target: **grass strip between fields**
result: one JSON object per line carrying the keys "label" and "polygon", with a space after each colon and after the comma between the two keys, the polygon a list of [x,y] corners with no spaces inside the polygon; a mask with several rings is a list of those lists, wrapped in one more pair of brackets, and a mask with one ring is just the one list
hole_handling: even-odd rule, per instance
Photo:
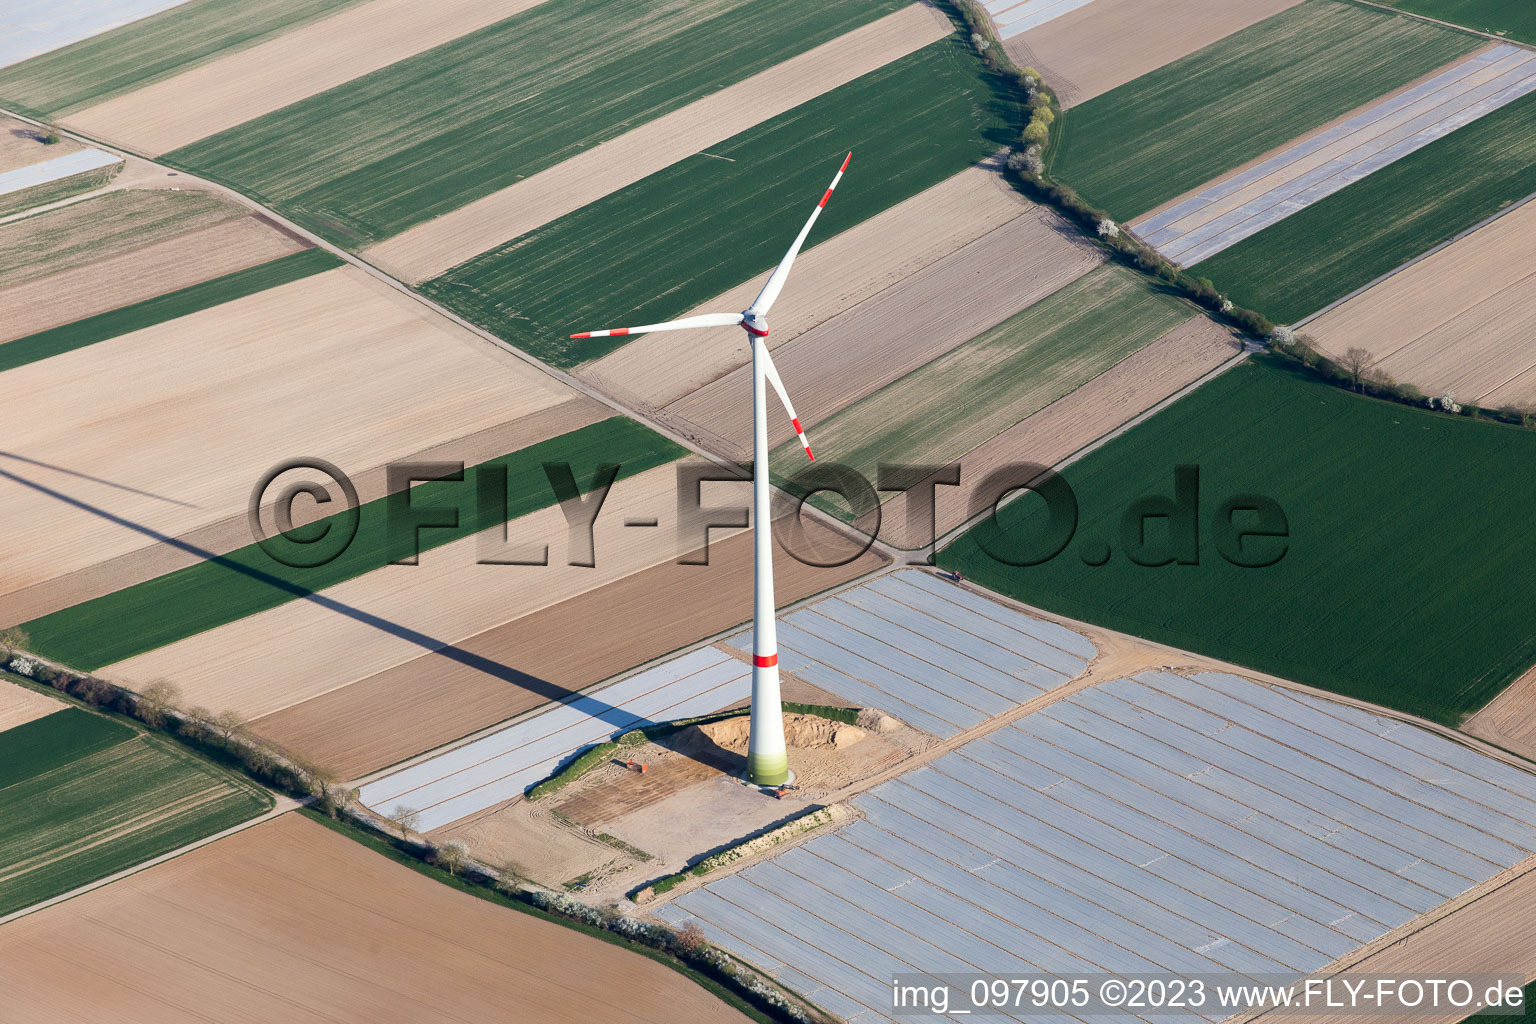
{"label": "grass strip between fields", "polygon": [[462,264],[422,286],[422,292],[542,359],[565,368],[599,357],[628,341],[623,337],[571,341],[572,332],[657,322],[677,316],[777,264],[849,149],[854,156],[846,177],[816,225],[810,244],[815,245],[973,164],[1005,143],[1009,112],[984,77],[984,69],[961,38],[951,35],[753,128]]}
{"label": "grass strip between fields", "polygon": [[[1016,561],[1047,555],[1066,516],[1049,524],[1045,501],[1033,494],[1002,508],[995,526],[978,525],[940,554],[939,564],[1010,596],[1052,611],[1453,725],[1488,701],[1536,659],[1529,609],[1536,605],[1536,533],[1529,529],[1536,433],[1354,396],[1261,356],[1226,373],[1062,471],[1079,509],[1073,538],[1056,556],[1029,568],[1009,565],[987,553],[990,548]],[[1142,565],[1126,557],[1140,521],[1131,513],[1143,497],[1175,497],[1176,466],[1198,466],[1198,527],[1198,564]],[[1248,494],[1269,497],[1281,508],[1288,540],[1257,535],[1273,525],[1254,512],[1237,512],[1227,520],[1250,535],[1236,545],[1221,524],[1223,503]],[[1169,519],[1146,519],[1147,563],[1171,556]],[[1245,568],[1221,553],[1223,544],[1242,561],[1272,565]]]}
{"label": "grass strip between fields", "polygon": [[80,348],[295,281],[341,265],[343,261],[324,249],[312,248],[146,300],[8,342],[0,345],[0,371]]}
{"label": "grass strip between fields", "polygon": [[1243,164],[1486,44],[1484,40],[1458,31],[1341,0],[1309,0],[1072,109],[1057,125],[1051,173],[1120,221],[1128,221]]}
{"label": "grass strip between fields", "polygon": [[0,814],[7,825],[0,835],[0,914],[18,910],[180,847],[254,817],[272,806],[271,796],[259,787],[158,737],[92,712],[72,707],[0,733]]}
{"label": "grass strip between fields", "polygon": [[247,0],[195,0],[0,70],[0,103],[44,121],[149,84],[206,61],[255,44],[364,0],[266,0],[258,4]]}
{"label": "grass strip between fields", "polygon": [[1196,265],[1198,273],[1218,283],[1237,304],[1260,310],[1277,323],[1293,323],[1394,269],[1536,191],[1536,94],[1531,94],[1486,115]]}
{"label": "grass strip between fields", "polygon": [[[388,498],[380,498],[359,506],[356,535],[339,555],[319,567],[295,568],[281,563],[257,543],[34,620],[24,626],[36,651],[78,669],[93,670],[308,595],[382,567],[411,553],[389,529]],[[458,526],[420,530],[419,550],[426,551],[557,503],[542,464],[567,463],[583,492],[590,488],[599,466],[618,463],[620,480],[685,456],[684,448],[625,417],[614,417],[538,443],[466,470],[465,482],[437,481],[418,484],[409,492],[412,507],[456,507]],[[504,510],[479,508],[475,481],[479,472],[504,466],[509,492]],[[345,530],[344,512],[295,532],[314,535],[323,529]],[[305,549],[298,546],[289,560],[298,561]]]}
{"label": "grass strip between fields", "polygon": [[364,246],[481,198],[585,150],[896,10],[905,0],[713,0],[686,4],[667,0],[546,0],[522,13],[379,71],[166,154],[163,160],[229,183],[342,245]]}

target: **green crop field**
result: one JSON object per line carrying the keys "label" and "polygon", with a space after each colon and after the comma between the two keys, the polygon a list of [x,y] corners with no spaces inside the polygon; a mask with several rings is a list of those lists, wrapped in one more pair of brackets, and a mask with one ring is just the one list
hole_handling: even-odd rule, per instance
{"label": "green crop field", "polygon": [[1198,264],[1197,273],[1214,280],[1237,304],[1258,310],[1279,324],[1296,322],[1536,191],[1536,97],[1535,93],[1506,105]]}
{"label": "green crop field", "polygon": [[1003,143],[1003,118],[974,58],[956,36],[931,45],[638,182],[467,262],[422,286],[425,293],[531,353],[566,368],[618,348],[626,338],[567,340],[574,331],[643,324],[672,318],[776,265],[850,149],[854,157],[846,177],[813,231],[812,246],[971,165]]}
{"label": "green crop field", "polygon": [[[1198,311],[1183,300],[1161,292],[1145,276],[1111,264],[1090,273],[989,330],[813,427],[815,448],[824,457],[853,467],[874,481],[879,462],[945,465],[1068,393],[1193,316]],[[786,466],[800,448],[793,441],[775,452],[776,465]]]}
{"label": "green crop field", "polygon": [[1536,7],[1525,0],[1390,0],[1390,5],[1400,9],[1473,29],[1536,44]]}
{"label": "green crop field", "polygon": [[1387,93],[1483,45],[1476,37],[1402,16],[1338,0],[1309,0],[1070,110],[1059,123],[1051,173],[1116,218],[1126,222],[1258,156]]}
{"label": "green crop field", "polygon": [[341,260],[325,250],[312,248],[159,296],[28,336],[0,345],[0,371],[93,344],[306,277],[342,265]]}
{"label": "green crop field", "polygon": [[37,903],[254,817],[272,807],[270,797],[258,787],[159,738],[73,706],[0,733],[0,859],[0,915]]}
{"label": "green crop field", "polygon": [[[410,555],[412,548],[396,543],[388,528],[388,498],[381,498],[360,506],[356,534],[344,551],[325,564],[308,568],[289,567],[255,544],[31,621],[24,626],[36,651],[79,669],[92,670],[330,587]],[[613,417],[466,470],[466,481],[418,483],[410,492],[413,507],[452,506],[458,510],[458,526],[421,530],[419,550],[428,550],[556,503],[556,497],[542,467],[546,463],[568,463],[580,489],[590,489],[598,466],[618,463],[620,480],[686,455],[685,449],[627,418]],[[506,469],[508,498],[504,508],[477,506],[476,472],[497,465]],[[341,530],[340,514],[297,532],[313,536],[323,529]],[[289,561],[302,561],[316,549],[283,546],[278,551]]]}
{"label": "green crop field", "polygon": [[706,3],[678,3],[673,0],[547,0],[522,14],[166,155],[166,160],[237,186],[335,241],[360,247],[472,201],[899,8],[904,0],[710,0]]}
{"label": "green crop field", "polygon": [[220,55],[255,44],[332,13],[361,0],[213,0],[196,0],[0,70],[0,103],[44,120],[53,119],[185,70]]}
{"label": "green crop field", "polygon": [[[1030,494],[1003,508],[993,528],[984,522],[941,553],[938,561],[993,589],[1056,612],[1454,725],[1489,700],[1536,659],[1530,611],[1536,604],[1536,532],[1530,529],[1536,432],[1365,399],[1261,361],[1240,365],[1065,469],[1061,475],[1075,492],[1079,515],[1074,537],[1059,555],[1033,567],[1013,567],[988,555],[988,548],[1018,562],[1047,555],[1060,535],[1047,532],[1044,500]],[[1127,558],[1123,519],[1143,496],[1174,496],[1175,466],[1198,466],[1199,564],[1139,565]],[[1225,501],[1254,493],[1277,502],[1287,522],[1289,540],[1248,536],[1237,553],[1216,523]],[[1144,562],[1157,561],[1168,546],[1168,521],[1149,520]],[[1241,511],[1231,520],[1241,530],[1259,531],[1260,515]],[[1241,567],[1225,557],[1260,563],[1277,557],[1269,567]]]}

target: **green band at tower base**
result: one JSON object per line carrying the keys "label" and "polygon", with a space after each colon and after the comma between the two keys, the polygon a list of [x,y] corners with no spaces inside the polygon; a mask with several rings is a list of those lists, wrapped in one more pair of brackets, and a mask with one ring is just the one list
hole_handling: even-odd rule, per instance
{"label": "green band at tower base", "polygon": [[789,772],[786,752],[782,751],[775,754],[764,755],[749,753],[747,770],[749,782],[758,786],[777,786],[789,781]]}

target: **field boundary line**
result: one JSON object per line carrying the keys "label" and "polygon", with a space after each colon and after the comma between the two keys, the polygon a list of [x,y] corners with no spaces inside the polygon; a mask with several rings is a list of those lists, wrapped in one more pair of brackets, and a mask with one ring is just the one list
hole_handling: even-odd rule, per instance
{"label": "field boundary line", "polygon": [[1264,684],[1298,692],[1364,711],[1375,716],[1400,722],[1435,734],[1532,775],[1536,775],[1536,763],[1463,731],[1402,711],[1269,673],[1210,655],[1188,650],[1039,607],[967,580],[959,585],[975,593],[1037,618],[1070,628],[1087,636],[1092,641],[1095,634],[1168,652],[1212,666],[1211,670],[1224,672]]}
{"label": "field boundary line", "polygon": [[[1531,855],[1460,894],[1419,915],[1412,920],[1338,958],[1308,976],[1313,977],[1327,977],[1343,975],[1394,945],[1459,912],[1522,878],[1536,868],[1536,855]],[[1241,1024],[1265,1018],[1272,1013],[1274,1008],[1249,1008],[1225,1018],[1223,1024]]]}
{"label": "field boundary line", "polygon": [[[633,676],[699,650],[721,643],[750,626],[749,619],[708,636],[682,646],[600,680],[557,701],[550,701],[468,734],[384,767],[346,783],[349,788],[359,788],[470,743],[531,720],[535,717],[582,698],[594,695]],[[778,614],[783,616],[817,601],[907,567],[908,563],[893,558],[887,565],[779,607]],[[503,802],[469,817],[476,817],[503,805]]]}
{"label": "field boundary line", "polygon": [[274,798],[274,807],[260,815],[216,833],[74,889],[5,915],[0,915],[0,925],[44,909],[99,888],[259,824],[312,802],[314,797],[299,801],[260,787]]}
{"label": "field boundary line", "polygon": [[[377,266],[298,225],[231,186],[157,161],[140,153],[86,136],[67,128],[54,129],[69,137],[122,155],[137,157],[156,169],[173,171],[193,186],[232,197],[247,208],[261,212],[275,224],[311,241],[315,247],[327,251],[471,333],[503,354],[522,360],[579,393],[645,426],[718,467],[732,471],[742,479],[748,479],[740,466],[698,445],[688,436],[642,412],[630,408],[600,389],[592,386],[570,373],[556,368],[471,322],[415,290]],[[877,538],[868,538],[866,534],[807,503],[803,512],[836,532],[871,541],[871,548],[894,560],[902,558],[900,551]],[[51,128],[46,123],[7,108],[0,108],[0,113],[42,128]],[[781,496],[793,500],[793,496],[771,482],[770,487]]]}
{"label": "field boundary line", "polygon": [[1402,272],[1529,204],[1536,199],[1536,193],[1532,193],[1501,209],[1444,241],[1409,260],[1291,325],[1293,329],[1299,329]]}
{"label": "field boundary line", "polygon": [[[1049,467],[1051,471],[1057,472],[1075,463],[1205,384],[1245,361],[1251,352],[1261,350],[1261,346],[1240,339],[1244,350],[1193,381],[1187,384],[1099,438],[1086,444]],[[936,539],[932,546],[935,557],[939,551],[949,546],[967,531],[991,515],[992,509],[971,517]],[[1022,497],[1022,491],[1017,490],[997,504],[999,509]],[[910,564],[927,565],[926,561],[914,562]],[[902,552],[910,557],[911,552]]]}
{"label": "field boundary line", "polygon": [[1356,4],[1374,8],[1412,19],[1467,33],[1494,41],[1503,42],[1530,50],[1536,50],[1536,46],[1519,40],[1491,33],[1409,11],[1374,0],[1351,0]]}

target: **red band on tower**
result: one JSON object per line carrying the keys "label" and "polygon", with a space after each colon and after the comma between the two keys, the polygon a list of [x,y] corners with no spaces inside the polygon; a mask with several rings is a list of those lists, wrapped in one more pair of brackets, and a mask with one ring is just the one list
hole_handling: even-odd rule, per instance
{"label": "red band on tower", "polygon": [[777,666],[778,661],[778,656],[777,653],[765,656],[754,655],[754,666],[762,668]]}

